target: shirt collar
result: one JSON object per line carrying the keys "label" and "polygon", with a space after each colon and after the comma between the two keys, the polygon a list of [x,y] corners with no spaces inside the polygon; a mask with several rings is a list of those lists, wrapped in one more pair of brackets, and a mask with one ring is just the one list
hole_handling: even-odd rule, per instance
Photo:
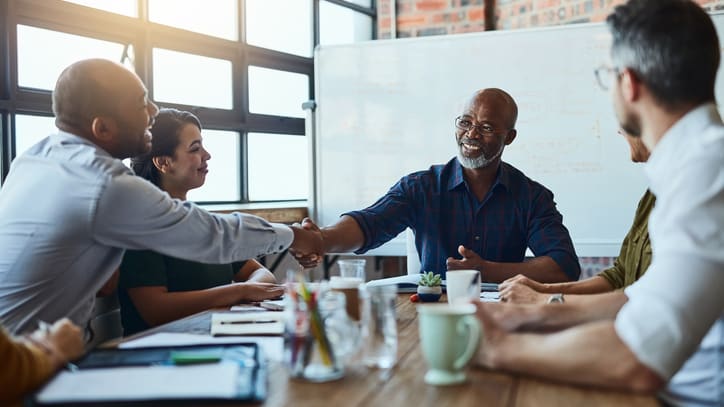
{"label": "shirt collar", "polygon": [[721,123],[721,119],[715,104],[713,103],[705,103],[695,108],[686,114],[673,125],[663,136],[653,150],[644,168],[647,175],[653,186],[657,178],[665,178],[667,173],[667,169],[680,157],[683,151],[687,151],[687,144],[690,144],[692,136],[703,134],[706,128],[713,123]]}
{"label": "shirt collar", "polygon": [[59,129],[57,134],[59,140],[61,144],[79,144],[86,145],[97,150],[98,155],[107,156],[113,158],[108,152],[94,143],[82,137],[76,135]]}
{"label": "shirt collar", "polygon": [[[448,190],[452,190],[459,187],[465,183],[465,180],[463,174],[463,168],[458,159],[455,157],[453,164],[453,170],[451,174]],[[510,184],[510,168],[505,162],[501,161],[498,167],[495,180],[491,188],[491,190],[499,184],[508,189],[508,185]]]}

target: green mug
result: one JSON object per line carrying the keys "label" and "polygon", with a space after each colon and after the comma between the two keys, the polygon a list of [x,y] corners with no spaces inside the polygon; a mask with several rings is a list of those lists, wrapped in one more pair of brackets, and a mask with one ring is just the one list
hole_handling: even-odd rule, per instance
{"label": "green mug", "polygon": [[422,352],[429,368],[424,378],[426,383],[434,385],[448,385],[457,384],[465,381],[466,377],[463,370],[474,354],[478,346],[481,333],[481,327],[475,315],[475,305],[469,304],[422,304],[417,307]]}

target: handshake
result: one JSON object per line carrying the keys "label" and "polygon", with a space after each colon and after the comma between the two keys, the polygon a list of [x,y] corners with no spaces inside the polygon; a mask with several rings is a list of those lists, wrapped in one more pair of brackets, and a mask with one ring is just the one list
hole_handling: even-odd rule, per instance
{"label": "handshake", "polygon": [[320,264],[326,252],[325,237],[321,229],[309,218],[304,218],[300,224],[296,223],[291,226],[294,233],[294,239],[289,249],[289,253],[297,260],[302,267],[307,268],[314,268]]}

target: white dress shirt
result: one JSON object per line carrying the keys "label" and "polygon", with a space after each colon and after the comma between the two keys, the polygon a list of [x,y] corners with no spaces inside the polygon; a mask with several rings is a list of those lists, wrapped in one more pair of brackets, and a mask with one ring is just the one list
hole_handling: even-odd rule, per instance
{"label": "white dress shirt", "polygon": [[0,322],[14,334],[35,329],[39,320],[51,322],[68,315],[76,324],[85,325],[89,319],[96,293],[119,265],[125,249],[149,249],[174,257],[209,263],[229,263],[283,250],[291,244],[293,237],[291,229],[285,225],[269,223],[258,217],[237,213],[226,215],[210,214],[191,203],[169,198],[168,194],[142,178],[137,176],[120,161],[89,141],[68,133],[60,132],[41,141],[13,162],[7,178],[0,192]]}
{"label": "white dress shirt", "polygon": [[672,404],[691,405],[724,405],[724,379],[724,313],[724,127],[714,104],[705,104],[691,111],[671,127],[654,149],[645,167],[651,190],[658,198],[649,220],[649,231],[653,252],[652,264],[640,280],[625,290],[629,300],[616,317],[616,332],[640,361],[666,379],[671,379],[663,397]]}

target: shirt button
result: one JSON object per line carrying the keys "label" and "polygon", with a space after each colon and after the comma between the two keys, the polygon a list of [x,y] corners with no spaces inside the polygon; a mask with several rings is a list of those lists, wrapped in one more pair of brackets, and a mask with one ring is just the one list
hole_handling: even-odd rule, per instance
{"label": "shirt button", "polygon": [[279,251],[283,250],[283,245],[280,245],[278,249]]}
{"label": "shirt button", "polygon": [[474,240],[479,241],[480,240],[480,236],[476,236],[475,235]]}

